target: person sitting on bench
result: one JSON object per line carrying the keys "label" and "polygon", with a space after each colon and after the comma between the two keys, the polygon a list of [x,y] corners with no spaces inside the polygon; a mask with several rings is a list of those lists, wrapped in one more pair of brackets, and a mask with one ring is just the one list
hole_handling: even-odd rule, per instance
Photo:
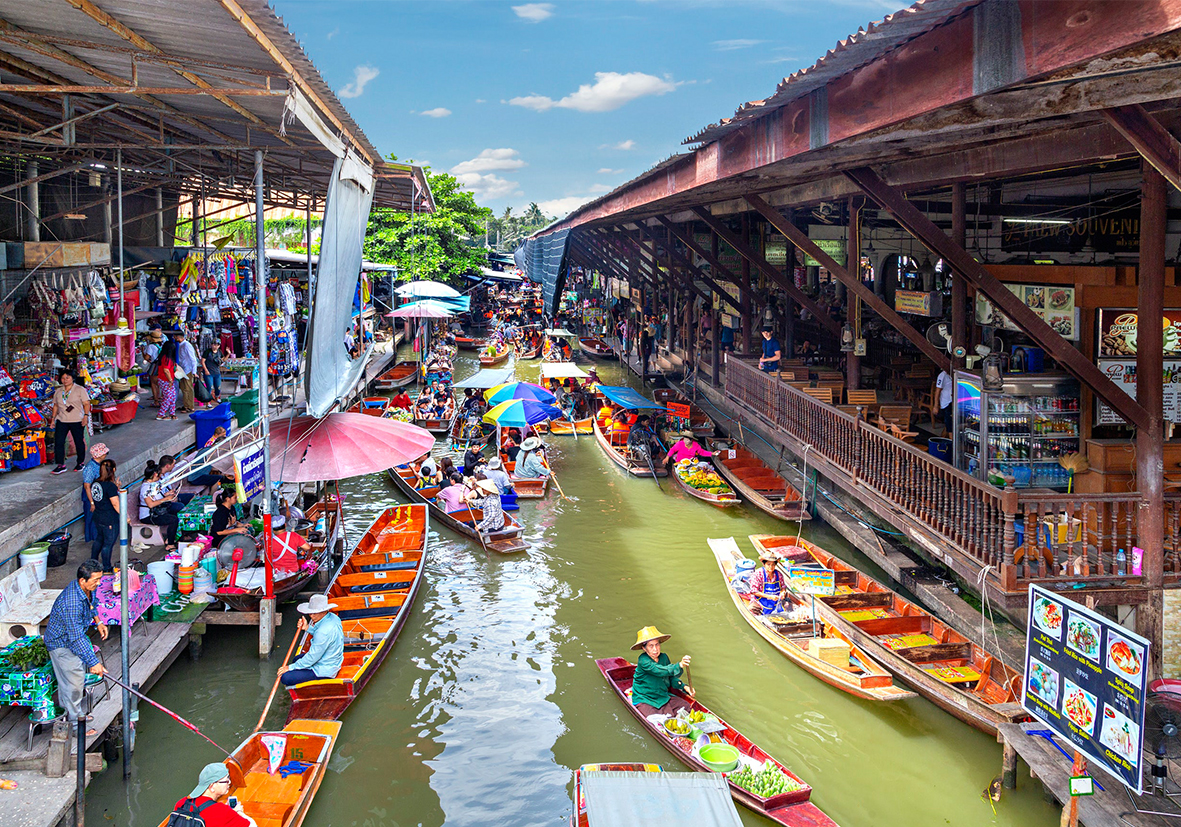
{"label": "person sitting on bench", "polygon": [[330,610],[337,608],[336,604],[330,603],[324,594],[313,594],[309,601],[298,606],[297,611],[305,615],[297,624],[297,634],[310,627],[311,640],[306,652],[288,666],[279,668],[282,684],[290,686],[309,681],[335,678],[343,664],[344,642],[344,633],[341,619]]}

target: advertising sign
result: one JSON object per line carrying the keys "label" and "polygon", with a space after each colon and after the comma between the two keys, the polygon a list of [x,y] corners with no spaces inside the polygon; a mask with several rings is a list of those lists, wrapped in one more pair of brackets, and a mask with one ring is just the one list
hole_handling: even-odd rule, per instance
{"label": "advertising sign", "polygon": [[895,290],[895,312],[906,313],[927,317],[942,316],[941,294],[934,292]]}
{"label": "advertising sign", "polygon": [[[718,241],[717,258],[720,264],[732,273],[737,273],[742,265],[742,256],[725,241],[719,238]],[[698,246],[707,251],[711,250],[713,241],[711,232],[695,232],[692,239]],[[709,269],[709,264],[703,258],[694,255],[694,263]]]}
{"label": "advertising sign", "polygon": [[[1079,328],[1075,306],[1075,288],[1052,285],[1005,284],[1007,288],[1019,298],[1061,336],[1069,340],[1079,340]],[[976,320],[977,324],[993,326],[1016,331],[1021,330],[1008,317],[985,298],[982,292],[976,292]]]}
{"label": "advertising sign", "polygon": [[819,596],[831,596],[835,594],[835,572],[830,569],[798,567],[787,567],[788,588],[797,594]]}
{"label": "advertising sign", "polygon": [[[1098,310],[1098,325],[1099,337],[1098,354],[1100,358],[1111,357],[1136,356],[1137,350],[1138,316],[1135,310],[1105,308]],[[1173,309],[1164,310],[1163,353],[1166,358],[1181,358],[1181,310]]]}
{"label": "advertising sign", "polygon": [[[1136,394],[1138,319],[1135,310],[1112,308],[1098,309],[1097,365],[1112,381],[1135,400]],[[1181,423],[1181,310],[1167,308],[1164,312],[1163,349],[1163,396],[1165,421]],[[1101,402],[1097,402],[1096,424],[1124,424],[1123,418]]]}
{"label": "advertising sign", "polygon": [[264,473],[264,458],[263,447],[261,443],[252,447],[234,452],[234,467],[239,500],[245,503],[264,491],[265,482]]}
{"label": "advertising sign", "polygon": [[[841,265],[845,265],[847,252],[846,249],[846,242],[840,239],[812,239],[813,242],[825,253]],[[805,254],[804,261],[804,266],[821,266],[820,262]]]}
{"label": "advertising sign", "polygon": [[[1174,359],[1166,359],[1163,363],[1163,411],[1165,420],[1174,423],[1181,422],[1181,361]],[[1098,367],[1119,387],[1132,398],[1136,399],[1136,386],[1137,364],[1135,357],[1130,358],[1099,358]],[[1124,419],[1100,401],[1098,405],[1097,424],[1124,424]]]}
{"label": "advertising sign", "polygon": [[666,408],[670,416],[688,419],[691,415],[691,410],[689,405],[684,403],[668,402]]}
{"label": "advertising sign", "polygon": [[1141,747],[1150,642],[1107,618],[1049,590],[1030,585],[1024,684],[1022,696],[1023,707],[1077,749],[1139,794],[1142,790]]}

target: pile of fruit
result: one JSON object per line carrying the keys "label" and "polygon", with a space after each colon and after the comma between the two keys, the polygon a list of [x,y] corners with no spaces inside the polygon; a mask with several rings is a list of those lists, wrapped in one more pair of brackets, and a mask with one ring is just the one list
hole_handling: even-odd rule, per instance
{"label": "pile of fruit", "polygon": [[664,722],[665,729],[671,734],[675,736],[687,736],[690,732],[690,728],[688,724],[679,718],[673,718]]}
{"label": "pile of fruit", "polygon": [[775,765],[768,763],[763,769],[756,773],[748,765],[744,764],[727,776],[728,780],[759,797],[766,799],[778,795],[805,789],[803,785],[786,775]]}
{"label": "pile of fruit", "polygon": [[687,484],[695,489],[718,495],[729,496],[733,494],[732,490],[721,478],[717,473],[691,459],[686,459],[677,463],[676,470],[679,478]]}
{"label": "pile of fruit", "polygon": [[389,408],[383,415],[384,418],[394,419],[398,421],[409,422],[413,422],[413,414],[409,409],[393,408]]}

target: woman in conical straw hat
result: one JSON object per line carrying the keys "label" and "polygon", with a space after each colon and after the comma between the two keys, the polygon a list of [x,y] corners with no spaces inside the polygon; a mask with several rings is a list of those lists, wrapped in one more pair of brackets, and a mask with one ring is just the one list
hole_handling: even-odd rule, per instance
{"label": "woman in conical straw hat", "polygon": [[632,702],[645,717],[655,714],[675,715],[679,709],[689,709],[690,703],[678,695],[672,694],[671,690],[678,690],[693,697],[693,691],[687,688],[680,677],[691,662],[691,657],[685,654],[677,664],[672,663],[667,654],[661,653],[661,644],[669,639],[671,635],[663,634],[654,626],[647,626],[638,631],[636,643],[630,648],[640,651],[633,679]]}

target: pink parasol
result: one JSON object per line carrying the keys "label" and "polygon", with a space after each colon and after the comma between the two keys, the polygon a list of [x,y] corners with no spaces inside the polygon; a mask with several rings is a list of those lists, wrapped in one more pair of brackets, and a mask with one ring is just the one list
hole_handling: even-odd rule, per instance
{"label": "pink parasol", "polygon": [[389,318],[443,319],[456,315],[449,308],[434,301],[425,300],[404,305],[385,315]]}
{"label": "pink parasol", "polygon": [[271,470],[274,479],[290,482],[306,482],[336,480],[382,472],[420,457],[429,452],[435,442],[434,436],[424,429],[404,422],[354,413],[343,412],[330,414],[319,420],[309,417],[297,417],[289,422],[276,422],[271,429]]}

